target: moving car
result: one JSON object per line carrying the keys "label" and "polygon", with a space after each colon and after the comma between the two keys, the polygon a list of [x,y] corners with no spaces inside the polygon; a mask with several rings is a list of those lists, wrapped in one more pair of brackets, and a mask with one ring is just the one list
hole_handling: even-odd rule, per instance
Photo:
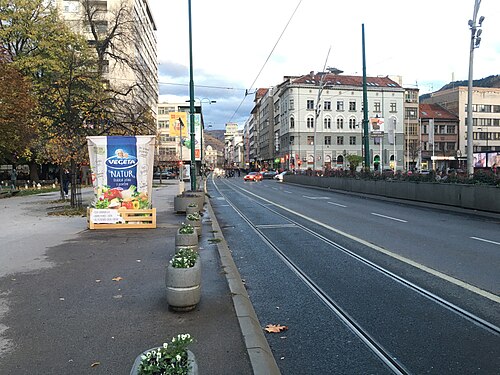
{"label": "moving car", "polygon": [[263,179],[271,179],[275,177],[278,173],[279,172],[272,170],[268,170],[270,171],[266,171],[262,172],[262,175]]}
{"label": "moving car", "polygon": [[178,176],[177,175],[175,172],[169,171],[164,171],[160,172],[156,172],[153,174],[153,178],[156,179],[160,179],[161,176],[161,179],[174,179]]}
{"label": "moving car", "polygon": [[249,173],[243,177],[244,181],[261,181],[263,178],[262,174],[258,172],[251,172]]}
{"label": "moving car", "polygon": [[290,173],[289,171],[284,171],[280,173],[275,175],[273,178],[274,179],[280,182],[284,181],[283,180],[283,176],[287,174],[291,174]]}

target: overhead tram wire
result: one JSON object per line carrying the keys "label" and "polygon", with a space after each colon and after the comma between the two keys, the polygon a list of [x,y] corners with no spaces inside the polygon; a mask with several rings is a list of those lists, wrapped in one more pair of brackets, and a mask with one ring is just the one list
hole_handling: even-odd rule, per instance
{"label": "overhead tram wire", "polygon": [[274,51],[281,39],[299,7],[302,1],[303,0],[299,0],[299,1],[296,7],[285,26],[279,37],[268,56],[265,61],[263,65],[255,78],[250,87],[250,90],[245,90],[245,94],[242,100],[233,114],[230,119],[229,122],[231,122],[234,117],[238,112],[246,98],[250,93],[251,89],[252,89],[263,70],[272,55]]}

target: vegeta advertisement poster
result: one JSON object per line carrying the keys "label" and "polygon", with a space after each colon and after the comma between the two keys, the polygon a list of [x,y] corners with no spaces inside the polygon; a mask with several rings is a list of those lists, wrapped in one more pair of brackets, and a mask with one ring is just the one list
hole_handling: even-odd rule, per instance
{"label": "vegeta advertisement poster", "polygon": [[97,136],[95,137],[87,137],[93,186],[96,197],[95,208],[108,209],[118,208],[133,209],[151,208],[152,177],[153,172],[155,136]]}

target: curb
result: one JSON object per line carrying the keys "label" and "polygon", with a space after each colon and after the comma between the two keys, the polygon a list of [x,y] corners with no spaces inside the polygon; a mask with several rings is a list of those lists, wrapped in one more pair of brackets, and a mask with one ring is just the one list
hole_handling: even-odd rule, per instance
{"label": "curb", "polygon": [[224,237],[209,200],[208,198],[206,201],[209,214],[212,221],[212,228],[215,238],[221,240],[216,244],[232,297],[233,303],[247,350],[254,374],[263,375],[279,375],[281,374],[268,343],[265,337],[261,326],[240,275]]}

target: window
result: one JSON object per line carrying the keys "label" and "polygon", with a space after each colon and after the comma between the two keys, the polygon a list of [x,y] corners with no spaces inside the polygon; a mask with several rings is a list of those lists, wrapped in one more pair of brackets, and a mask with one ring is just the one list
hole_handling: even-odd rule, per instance
{"label": "window", "polygon": [[307,100],[307,110],[314,110],[314,100]]}
{"label": "window", "polygon": [[417,112],[416,108],[405,108],[405,118],[408,119],[417,119]]}
{"label": "window", "polygon": [[354,118],[350,118],[349,121],[349,129],[355,129],[356,127],[356,119]]}
{"label": "window", "polygon": [[290,145],[294,145],[295,144],[294,139],[295,137],[294,136],[290,136],[289,140],[290,138]]}
{"label": "window", "polygon": [[314,121],[313,117],[308,117],[307,120],[307,128],[311,129],[314,128]]}
{"label": "window", "polygon": [[493,105],[493,112],[496,113],[500,113],[500,105]]}
{"label": "window", "polygon": [[381,103],[379,102],[374,102],[374,112],[381,112]]}
{"label": "window", "polygon": [[374,140],[374,145],[380,145],[381,143],[381,138],[379,137],[375,137]]}
{"label": "window", "polygon": [[328,117],[324,119],[324,128],[327,129],[331,129],[331,119],[332,118]]}
{"label": "window", "polygon": [[307,145],[314,145],[314,136],[307,136]]}
{"label": "window", "polygon": [[290,129],[294,129],[295,125],[294,117],[290,117]]}
{"label": "window", "polygon": [[349,139],[349,144],[352,145],[356,145],[356,136],[350,136]]}
{"label": "window", "polygon": [[449,134],[456,134],[456,126],[454,125],[447,125],[447,128],[446,133]]}
{"label": "window", "polygon": [[344,111],[344,104],[343,100],[338,100],[336,104],[337,111]]}
{"label": "window", "polygon": [[331,136],[325,136],[324,140],[324,144],[327,145],[331,145]]}
{"label": "window", "polygon": [[390,112],[392,113],[396,113],[397,111],[397,107],[396,102],[391,102],[390,105]]}
{"label": "window", "polygon": [[342,136],[337,136],[337,145],[343,145],[344,143],[344,137]]}
{"label": "window", "polygon": [[491,105],[478,105],[477,107],[477,111],[480,112],[489,112],[487,113],[491,112]]}
{"label": "window", "polygon": [[289,106],[290,110],[294,110],[294,100],[295,99],[291,98],[289,100]]}
{"label": "window", "polygon": [[437,134],[445,134],[445,132],[446,126],[444,125],[439,125],[439,130]]}
{"label": "window", "polygon": [[337,119],[337,129],[343,129],[344,121],[344,119],[340,117],[338,118]]}
{"label": "window", "polygon": [[447,142],[445,146],[446,148],[446,150],[454,150],[456,149],[456,145],[455,142]]}
{"label": "window", "polygon": [[356,102],[354,101],[350,101],[349,104],[349,111],[356,111]]}
{"label": "window", "polygon": [[324,101],[324,110],[326,110],[330,111],[331,109],[331,101]]}

